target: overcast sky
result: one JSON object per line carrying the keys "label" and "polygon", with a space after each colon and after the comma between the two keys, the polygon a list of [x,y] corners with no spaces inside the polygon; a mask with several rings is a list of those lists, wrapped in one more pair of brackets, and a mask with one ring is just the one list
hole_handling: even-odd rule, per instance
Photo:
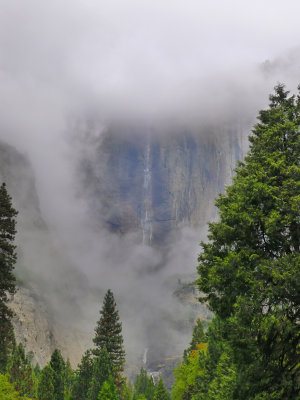
{"label": "overcast sky", "polygon": [[161,1],[137,0],[51,0],[0,0],[0,70],[3,78],[25,82],[32,88],[37,82],[41,85],[50,85],[52,91],[62,89],[74,99],[96,96],[99,101],[111,106],[128,102],[128,98],[136,103],[146,101],[163,103],[169,101],[178,90],[183,92],[197,81],[215,73],[241,68],[271,59],[285,51],[299,45],[300,31],[299,17],[300,3],[296,0],[281,1],[277,0],[252,1],[234,0],[165,0]]}

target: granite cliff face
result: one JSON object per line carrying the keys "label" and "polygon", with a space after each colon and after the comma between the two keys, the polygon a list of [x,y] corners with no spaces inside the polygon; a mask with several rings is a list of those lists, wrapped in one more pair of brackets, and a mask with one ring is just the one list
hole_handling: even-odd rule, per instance
{"label": "granite cliff face", "polygon": [[123,234],[129,231],[138,231],[143,243],[156,246],[168,243],[178,228],[183,226],[204,227],[208,220],[215,217],[214,199],[230,181],[236,161],[242,158],[245,147],[245,133],[236,126],[229,128],[203,128],[199,131],[162,129],[134,126],[130,128],[111,127],[103,134],[94,149],[93,160],[82,160],[85,187],[92,199],[91,208],[97,211],[98,221],[102,220],[111,231]]}

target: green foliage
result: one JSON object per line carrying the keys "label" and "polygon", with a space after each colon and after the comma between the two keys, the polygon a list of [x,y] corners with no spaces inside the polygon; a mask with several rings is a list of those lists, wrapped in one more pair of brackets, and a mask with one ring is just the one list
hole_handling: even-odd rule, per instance
{"label": "green foliage", "polygon": [[155,385],[154,400],[170,400],[170,395],[164,384],[164,383],[161,377],[160,377],[156,386]]}
{"label": "green foliage", "polygon": [[37,363],[34,368],[34,373],[37,378],[40,376],[41,370],[41,369],[38,363]]}
{"label": "green foliage", "polygon": [[[196,351],[196,352],[185,358],[182,363],[179,363],[177,367],[174,371],[174,376],[175,380],[172,389],[172,400],[190,400],[196,392],[198,393],[201,391],[200,386],[203,386],[203,382],[207,382],[206,358],[206,354],[202,351]],[[206,393],[206,389],[204,392]]]}
{"label": "green foliage", "polygon": [[197,349],[197,345],[201,343],[206,341],[204,332],[204,328],[200,318],[198,318],[195,325],[192,336],[192,341],[191,339],[190,346],[184,352],[184,358],[187,358],[192,350],[196,350]]}
{"label": "green foliage", "polygon": [[[11,355],[16,343],[15,344],[15,339],[13,327],[11,321],[6,317],[2,318],[0,315],[0,370],[1,372],[5,372],[7,367],[7,365],[10,355]],[[1,301],[0,303],[0,310],[1,308]]]}
{"label": "green foliage", "polygon": [[74,372],[71,366],[69,359],[68,359],[65,364],[64,375],[64,400],[68,400],[71,398],[73,383],[74,385]]}
{"label": "green foliage", "polygon": [[110,377],[112,376],[113,366],[111,360],[107,351],[105,347],[99,350],[99,355],[93,359],[92,378],[89,385],[87,400],[97,400],[99,392],[101,388],[105,381],[109,381]]}
{"label": "green foliage", "polygon": [[16,223],[15,219],[17,212],[12,205],[12,200],[7,191],[5,183],[3,183],[0,188],[0,371],[4,372],[7,364],[8,356],[14,344],[13,328],[10,322],[13,314],[7,304],[8,300],[8,295],[14,294],[16,290],[15,285],[16,280],[13,271],[17,258],[14,242],[16,231],[15,227]]}
{"label": "green foliage", "polygon": [[90,350],[87,350],[82,357],[81,362],[78,367],[78,368],[75,372],[74,382],[72,390],[71,400],[79,400],[86,399],[93,372],[93,362]]}
{"label": "green foliage", "polygon": [[14,388],[13,384],[10,383],[7,377],[1,374],[0,375],[0,400],[31,400],[27,397],[24,397],[19,394]]}
{"label": "green foliage", "polygon": [[119,320],[119,315],[112,291],[108,290],[105,296],[102,309],[100,312],[101,316],[95,329],[96,334],[93,340],[96,348],[93,352],[97,356],[100,350],[105,347],[110,357],[114,367],[114,373],[116,374],[123,371],[125,360],[125,352],[123,347],[122,326]]}
{"label": "green foliage", "polygon": [[62,356],[60,351],[56,348],[51,355],[50,364],[51,369],[52,367],[53,375],[53,379],[52,384],[53,382],[54,393],[53,400],[64,400],[64,391],[65,369],[65,363]]}
{"label": "green foliage", "polygon": [[42,370],[39,381],[38,385],[37,394],[37,400],[53,400],[54,398],[54,390],[53,379],[54,373],[50,365],[48,363]]}
{"label": "green foliage", "polygon": [[126,379],[122,379],[122,382],[119,388],[117,386],[118,397],[119,395],[119,400],[132,400],[133,398],[133,387],[130,381],[128,383]]}
{"label": "green foliage", "polygon": [[29,357],[25,353],[24,346],[20,343],[15,347],[11,356],[8,361],[7,370],[9,380],[14,386],[15,390],[24,396],[34,397],[36,389],[36,381],[35,376]]}
{"label": "green foliage", "polygon": [[300,388],[299,348],[300,262],[299,248],[300,244],[300,169],[299,165],[300,143],[299,137],[300,115],[300,97],[289,96],[282,85],[275,87],[275,94],[270,97],[270,108],[259,113],[259,121],[250,137],[250,150],[244,162],[239,164],[233,183],[216,202],[219,212],[219,221],[209,224],[209,243],[202,243],[203,252],[199,255],[199,289],[204,294],[202,299],[221,320],[226,330],[222,330],[222,339],[233,352],[233,361],[237,368],[236,378],[232,375],[230,379],[237,380],[235,399],[259,399],[265,393],[272,393],[273,398],[295,399],[299,396]]}
{"label": "green foliage", "polygon": [[112,377],[109,378],[109,379],[104,382],[99,393],[97,400],[118,400],[118,396],[116,386]]}
{"label": "green foliage", "polygon": [[207,396],[207,400],[216,400],[214,399],[223,400],[229,400],[233,399],[236,381],[236,371],[232,363],[232,361],[228,353],[229,352],[224,352],[221,356],[217,365],[214,379],[210,383],[208,389]]}
{"label": "green foliage", "polygon": [[139,399],[143,395],[146,399],[147,400],[153,400],[154,398],[155,387],[152,376],[148,376],[147,372],[145,369],[141,368],[140,373],[137,375],[134,386],[134,399]]}

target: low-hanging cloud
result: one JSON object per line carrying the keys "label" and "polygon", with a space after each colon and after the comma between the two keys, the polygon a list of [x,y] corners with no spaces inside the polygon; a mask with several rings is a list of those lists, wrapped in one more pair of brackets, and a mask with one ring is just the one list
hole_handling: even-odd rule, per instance
{"label": "low-hanging cloud", "polygon": [[[93,224],[90,212],[90,199],[78,179],[78,165],[83,157],[93,159],[95,146],[111,122],[127,120],[141,121],[145,124],[189,125],[192,130],[201,125],[218,125],[232,121],[253,122],[257,111],[267,104],[267,95],[278,81],[286,82],[294,91],[298,83],[300,60],[299,41],[300,27],[298,20],[300,6],[298,1],[254,1],[246,3],[232,0],[228,1],[167,0],[159,3],[146,0],[114,0],[107,2],[92,0],[37,1],[0,0],[0,139],[11,144],[28,157],[34,170],[42,215],[67,259],[63,262],[73,264],[84,278],[84,287],[93,288],[100,287],[103,293],[109,286],[115,291],[121,302],[127,342],[131,350],[135,347],[141,352],[149,336],[148,329],[158,329],[156,319],[167,314],[161,346],[169,342],[176,342],[181,350],[188,338],[166,328],[172,324],[172,312],[179,320],[185,312],[172,296],[167,284],[171,277],[182,272],[193,273],[199,241],[203,233],[186,227],[180,232],[178,242],[165,254],[139,243],[135,233],[119,237]],[[42,262],[44,245],[38,244],[39,251],[35,253],[33,242],[43,241],[32,231],[25,235],[29,244],[27,254],[28,268],[48,279],[52,276],[51,289],[56,285],[55,275],[62,276],[61,268],[53,262],[53,252],[49,251],[47,262]],[[98,310],[90,297],[83,298],[82,288],[73,285],[75,304],[81,307],[83,316],[93,324]],[[63,317],[70,311],[69,304],[60,308],[60,296],[52,297],[49,289],[48,298]],[[89,132],[79,129],[80,123],[90,119],[98,122]],[[69,318],[76,319],[75,313]]]}

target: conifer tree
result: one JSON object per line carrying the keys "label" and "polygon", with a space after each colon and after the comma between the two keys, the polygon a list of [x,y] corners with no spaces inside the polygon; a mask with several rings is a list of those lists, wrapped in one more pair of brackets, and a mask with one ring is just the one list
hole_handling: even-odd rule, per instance
{"label": "conifer tree", "polygon": [[53,400],[54,398],[54,394],[53,375],[53,371],[50,365],[48,363],[42,370],[39,381],[38,385],[37,394],[37,400]]}
{"label": "conifer tree", "polygon": [[11,351],[14,344],[14,336],[11,321],[13,314],[7,304],[8,300],[8,295],[14,294],[16,290],[15,283],[16,279],[13,273],[14,266],[17,259],[14,242],[16,231],[15,227],[16,223],[15,219],[17,212],[12,205],[12,200],[7,191],[5,182],[0,186],[0,371],[5,371],[9,352]]}
{"label": "conifer tree", "polygon": [[99,392],[104,382],[109,380],[113,373],[113,366],[111,360],[105,346],[104,348],[100,349],[99,355],[93,359],[93,363],[92,376],[88,391],[87,400],[97,400]]}
{"label": "conifer tree", "polygon": [[0,375],[0,399],[3,400],[32,400],[27,397],[24,397],[20,395],[20,393],[15,390],[13,384],[10,383],[7,377],[1,374]]}
{"label": "conifer tree", "polygon": [[193,330],[192,339],[190,343],[190,346],[185,350],[184,351],[184,358],[186,359],[192,350],[196,350],[198,345],[201,343],[206,341],[203,325],[200,319],[201,318],[198,318],[195,325]]}
{"label": "conifer tree", "polygon": [[236,372],[229,355],[228,352],[225,351],[221,356],[215,372],[215,376],[209,386],[207,396],[207,400],[213,400],[217,399],[222,400],[232,400],[235,388],[236,380]]}
{"label": "conifer tree", "polygon": [[104,382],[100,391],[99,392],[97,400],[118,400],[118,396],[116,386],[112,377],[109,378],[109,379]]}
{"label": "conifer tree", "polygon": [[51,355],[50,364],[51,369],[52,367],[53,375],[53,379],[54,395],[53,400],[64,400],[64,389],[65,367],[65,363],[62,356],[60,351],[56,348]]}
{"label": "conifer tree", "polygon": [[87,350],[82,357],[81,362],[78,367],[77,371],[75,371],[74,383],[72,389],[71,400],[79,400],[86,399],[92,377],[93,371],[93,361],[91,351]]}
{"label": "conifer tree", "polygon": [[71,398],[72,389],[74,382],[74,372],[71,366],[69,359],[68,358],[65,364],[64,375],[64,398],[67,400]]}
{"label": "conifer tree", "polygon": [[170,400],[170,395],[167,389],[166,388],[164,383],[161,377],[160,377],[157,384],[156,384],[154,396],[154,400]]}
{"label": "conifer tree", "polygon": [[36,384],[35,375],[29,357],[25,355],[25,350],[21,342],[14,349],[12,354],[9,359],[7,367],[7,373],[10,381],[14,386],[16,390],[23,396],[33,397],[35,393],[36,388]]}
{"label": "conifer tree", "polygon": [[269,109],[259,112],[259,123],[255,126],[249,139],[250,149],[243,163],[239,163],[233,183],[216,201],[219,212],[219,221],[209,224],[209,242],[202,244],[203,251],[199,257],[199,289],[204,294],[203,299],[222,322],[223,328],[223,339],[233,351],[234,361],[237,367],[237,388],[233,398],[243,400],[260,398],[261,393],[276,393],[278,398],[294,400],[300,395],[299,347],[300,343],[299,327],[300,307],[300,255],[299,251],[300,243],[300,139],[300,96],[289,96],[283,85],[278,85],[270,99]]}
{"label": "conifer tree", "polygon": [[147,400],[153,400],[154,397],[155,387],[152,376],[148,376],[147,371],[143,368],[141,368],[140,373],[137,375],[136,380],[134,386],[134,399],[139,399],[141,395],[145,396]]}
{"label": "conifer tree", "polygon": [[122,326],[121,322],[119,320],[119,315],[112,291],[108,290],[105,296],[102,309],[100,312],[101,316],[95,329],[96,334],[93,340],[96,347],[93,352],[96,356],[99,355],[101,349],[106,348],[113,365],[115,375],[123,371],[125,360],[125,352],[123,347]]}

